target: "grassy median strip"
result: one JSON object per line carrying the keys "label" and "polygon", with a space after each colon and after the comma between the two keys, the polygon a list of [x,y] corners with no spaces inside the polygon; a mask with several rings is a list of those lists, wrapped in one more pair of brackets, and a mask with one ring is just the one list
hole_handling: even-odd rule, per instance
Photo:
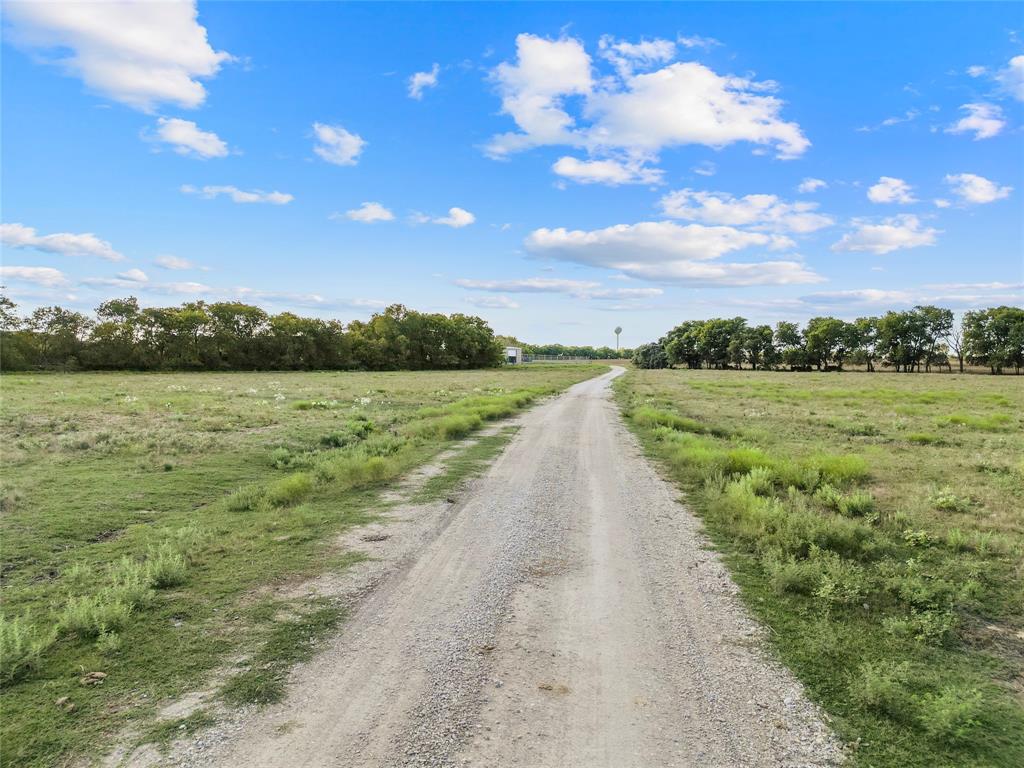
{"label": "grassy median strip", "polygon": [[165,733],[153,719],[161,704],[202,684],[209,672],[240,652],[247,659],[224,693],[230,701],[262,702],[279,697],[287,666],[308,654],[316,639],[340,619],[336,606],[268,601],[264,588],[351,564],[354,555],[331,546],[338,531],[375,519],[381,509],[380,488],[486,422],[514,413],[539,398],[608,369],[604,366],[539,366],[463,372],[5,375],[2,429],[5,474],[0,490],[3,612],[0,618],[0,698],[4,765],[49,766],[103,751],[119,728],[130,726],[143,733]]}
{"label": "grassy median strip", "polygon": [[840,735],[850,744],[854,766],[1018,766],[1024,763],[1024,388],[1018,381],[976,376],[913,377],[896,374],[784,374],[720,371],[636,370],[617,382],[617,393],[628,420],[648,450],[681,485],[729,565],[751,610],[766,624],[780,656],[830,714]]}

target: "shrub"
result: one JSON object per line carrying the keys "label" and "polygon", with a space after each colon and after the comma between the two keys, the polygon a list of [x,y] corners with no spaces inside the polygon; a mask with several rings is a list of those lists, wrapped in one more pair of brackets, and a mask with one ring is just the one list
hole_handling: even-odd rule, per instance
{"label": "shrub", "polygon": [[959,620],[953,613],[946,611],[912,610],[910,614],[902,617],[894,616],[886,618],[883,622],[884,629],[895,637],[905,640],[911,640],[928,645],[945,645],[953,638]]}
{"label": "shrub", "polygon": [[939,423],[965,427],[982,431],[1001,431],[1007,429],[1010,424],[1010,417],[1005,414],[994,414],[987,416],[977,416],[961,413],[955,413],[939,420]]}
{"label": "shrub", "polygon": [[906,662],[896,664],[885,662],[861,664],[854,680],[850,686],[850,696],[853,701],[865,708],[879,712],[899,721],[905,721],[913,718],[914,702],[908,691],[908,685],[910,681],[910,665]]}
{"label": "shrub", "polygon": [[290,465],[292,458],[290,451],[284,447],[277,447],[271,453],[271,463],[274,468],[283,469]]}
{"label": "shrub", "polygon": [[852,454],[836,455],[820,454],[807,459],[807,466],[817,469],[823,479],[836,485],[844,485],[862,481],[868,477],[868,466],[862,457]]}
{"label": "shrub", "polygon": [[439,420],[436,427],[438,434],[445,439],[457,439],[465,437],[477,429],[482,425],[482,420],[480,416],[476,414],[454,414],[444,417]]}
{"label": "shrub", "polygon": [[740,447],[727,451],[725,458],[725,471],[734,474],[741,474],[746,473],[757,467],[770,468],[774,462],[760,449]]}
{"label": "shrub", "polygon": [[185,556],[180,552],[168,541],[156,547],[150,547],[145,564],[147,580],[153,587],[159,589],[181,585],[187,580],[188,572],[188,563]]}
{"label": "shrub", "polygon": [[923,730],[935,740],[951,744],[963,742],[980,723],[983,705],[983,695],[978,689],[949,685],[937,693],[929,693],[919,698],[919,721]]}
{"label": "shrub", "polygon": [[784,560],[770,559],[765,562],[765,568],[772,586],[776,592],[809,595],[813,593],[817,587],[821,573],[819,564],[809,560],[798,560],[791,557]]}
{"label": "shrub", "polygon": [[55,632],[43,632],[20,617],[9,619],[0,613],[0,684],[6,684],[19,678],[37,667],[40,657],[55,640]]}
{"label": "shrub", "polygon": [[84,638],[97,637],[103,633],[120,629],[127,625],[134,607],[118,597],[109,589],[97,594],[69,599],[58,621],[58,627],[63,632],[72,633]]}
{"label": "shrub", "polygon": [[844,515],[851,517],[863,517],[871,513],[874,509],[874,498],[869,492],[863,491],[857,491],[841,499],[839,505],[839,511]]}
{"label": "shrub", "polygon": [[253,510],[259,507],[265,499],[266,494],[264,489],[255,483],[250,485],[241,487],[228,496],[225,502],[228,510],[237,512]]}
{"label": "shrub", "polygon": [[269,503],[276,507],[290,506],[296,504],[309,494],[313,486],[312,478],[308,473],[298,472],[281,479],[270,485],[266,492],[266,498]]}
{"label": "shrub", "polygon": [[104,591],[110,602],[122,602],[131,608],[148,605],[153,599],[152,585],[145,565],[129,557],[125,556],[111,567],[110,572],[111,585]]}
{"label": "shrub", "polygon": [[947,488],[938,491],[930,500],[933,507],[939,511],[963,513],[969,512],[971,508],[971,499],[964,497],[960,497]]}
{"label": "shrub", "polygon": [[771,494],[774,489],[774,479],[773,472],[766,467],[759,466],[753,468],[746,474],[741,477],[738,482],[746,486],[754,494],[760,496],[766,496]]}
{"label": "shrub", "polygon": [[643,406],[633,411],[632,418],[637,425],[648,428],[665,427],[675,431],[702,434],[708,433],[720,436],[725,434],[724,430],[709,427],[694,419],[683,417],[673,413],[659,410],[647,406]]}

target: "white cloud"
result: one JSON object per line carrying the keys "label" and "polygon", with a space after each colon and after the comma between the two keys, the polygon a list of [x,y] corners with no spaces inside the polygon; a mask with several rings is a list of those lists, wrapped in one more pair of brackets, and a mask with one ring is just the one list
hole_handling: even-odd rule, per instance
{"label": "white cloud", "polygon": [[644,167],[642,163],[631,161],[622,162],[612,159],[583,161],[573,157],[565,156],[553,163],[552,169],[556,174],[582,184],[598,183],[613,186],[624,184],[660,184],[663,173],[661,170]]}
{"label": "white cloud", "polygon": [[713,224],[744,226],[778,232],[808,233],[831,225],[835,222],[831,217],[815,212],[818,203],[802,202],[786,203],[773,194],[753,194],[738,198],[723,192],[709,192],[684,189],[666,194],[660,202],[663,212],[669,217]]}
{"label": "white cloud", "polygon": [[985,66],[977,65],[973,65],[968,67],[966,71],[969,76],[973,78],[977,78],[982,76],[986,74],[988,70]]}
{"label": "white cloud", "polygon": [[421,100],[425,89],[436,87],[438,83],[438,77],[440,68],[438,63],[434,63],[429,72],[416,72],[409,78],[408,85],[408,93],[409,97],[417,100]]}
{"label": "white cloud", "polygon": [[191,156],[203,159],[227,156],[229,152],[227,144],[214,133],[200,130],[195,122],[185,120],[177,118],[162,118],[158,118],[155,139],[170,145],[176,153],[185,156]]}
{"label": "white cloud", "polygon": [[502,293],[561,293],[588,300],[626,300],[658,297],[664,293],[663,289],[654,287],[638,288],[603,288],[598,282],[551,278],[528,278],[511,280],[476,280],[464,279],[454,280],[455,284],[468,289]]}
{"label": "white cloud", "polygon": [[952,205],[948,199],[940,198],[936,198],[933,202],[936,207],[942,209],[948,208]]}
{"label": "white cloud", "polygon": [[903,249],[935,245],[938,229],[923,227],[918,217],[910,214],[904,214],[886,219],[877,224],[864,220],[854,220],[855,229],[832,246],[833,251],[867,252],[880,255]]}
{"label": "white cloud", "polygon": [[1020,101],[1024,101],[1024,55],[1019,55],[1012,58],[1006,67],[1002,69],[996,74],[996,78],[1003,88],[1016,99]]}
{"label": "white cloud", "polygon": [[582,294],[600,287],[599,283],[591,281],[583,281],[554,278],[528,278],[511,280],[488,280],[458,279],[453,282],[463,288],[493,292],[508,293],[559,293]]}
{"label": "white cloud", "polygon": [[917,202],[912,193],[912,187],[905,181],[898,178],[882,176],[879,181],[868,189],[867,196],[870,201],[876,203],[896,203],[907,204]]}
{"label": "white cloud", "polygon": [[945,130],[949,133],[969,133],[973,132],[975,141],[994,137],[999,134],[1006,125],[1001,107],[988,103],[973,103],[963,105],[959,108],[969,114]]}
{"label": "white cloud", "polygon": [[132,291],[164,295],[177,295],[190,296],[200,294],[210,294],[216,292],[213,287],[198,282],[180,282],[156,283],[138,279],[137,270],[132,270],[111,278],[93,277],[85,278],[80,281],[81,285],[96,288],[115,288]]}
{"label": "white cloud", "polygon": [[628,77],[637,69],[648,69],[655,65],[673,60],[676,52],[675,42],[663,39],[645,40],[635,43],[624,41],[617,41],[612,35],[603,35],[599,41],[599,47],[600,55],[614,65],[621,76]]}
{"label": "white cloud", "polygon": [[951,186],[951,191],[965,202],[973,204],[984,204],[1008,197],[1014,188],[1007,186],[1001,186],[990,180],[974,174],[964,173],[945,176],[945,182]]}
{"label": "white cloud", "polygon": [[456,228],[461,228],[469,225],[475,222],[475,216],[470,212],[464,209],[457,207],[453,207],[449,209],[448,216],[433,218],[429,222]]}
{"label": "white cloud", "polygon": [[824,189],[828,187],[828,183],[823,180],[809,177],[803,179],[797,187],[797,191],[803,194],[812,193],[820,189]]}
{"label": "white cloud", "polygon": [[714,176],[717,172],[717,167],[715,163],[710,161],[704,161],[691,169],[693,173],[702,176],[709,177]]}
{"label": "white cloud", "polygon": [[14,2],[3,5],[10,36],[16,44],[27,49],[52,53],[50,61],[84,82],[89,88],[114,100],[149,113],[160,103],[169,103],[188,108],[198,107],[205,100],[206,90],[198,80],[214,76],[224,61],[232,58],[228,53],[214,50],[208,43],[206,29],[198,23],[194,0],[166,0],[162,2]]}
{"label": "white cloud", "polygon": [[314,152],[325,161],[337,165],[355,165],[358,161],[359,156],[368,143],[358,135],[350,132],[340,125],[330,125],[317,122],[312,125],[318,144],[314,146]]}
{"label": "white cloud", "polygon": [[68,281],[65,275],[57,269],[48,267],[17,266],[0,264],[0,278],[3,282],[12,281],[26,282],[48,287],[61,287],[67,285]]}
{"label": "white cloud", "polygon": [[124,272],[118,273],[118,277],[124,280],[141,283],[145,283],[149,281],[149,279],[145,272],[137,268],[133,268]]}
{"label": "white cloud", "polygon": [[186,259],[170,255],[159,255],[154,260],[154,264],[164,269],[171,270],[187,270],[195,268],[192,262]]}
{"label": "white cloud", "polygon": [[[625,153],[636,161],[648,160],[667,147],[689,144],[723,147],[741,140],[775,148],[779,158],[792,158],[801,155],[810,144],[796,123],[786,122],[779,117],[783,102],[768,93],[776,84],[717,74],[698,62],[677,62],[648,73],[633,74],[633,68],[664,62],[669,50],[662,40],[637,43],[605,42],[604,54],[613,56],[619,68],[617,75],[594,80],[592,61],[580,41],[572,38],[548,40],[524,33],[517,37],[517,62],[500,64],[492,73],[502,98],[502,111],[512,117],[520,131],[494,136],[485,149],[491,156],[501,157],[536,146],[563,145],[585,148],[592,154]],[[568,111],[567,97],[582,96],[581,125]]]}
{"label": "white cloud", "polygon": [[492,73],[502,97],[502,111],[513,117],[521,132],[495,136],[488,147],[489,154],[498,156],[540,145],[551,144],[580,145],[580,141],[572,134],[573,120],[563,109],[563,99],[568,96],[589,94],[592,88],[591,61],[579,40],[569,38],[553,41],[521,33],[517,38],[517,61],[514,65],[506,62],[499,64]]}
{"label": "white cloud", "polygon": [[521,306],[509,297],[500,295],[496,296],[478,296],[468,297],[466,301],[475,306],[483,308],[502,309],[517,309]]}
{"label": "white cloud", "polygon": [[344,214],[332,214],[329,218],[334,219],[346,218],[350,220],[357,221],[364,223],[372,223],[380,221],[392,221],[395,217],[392,211],[391,211],[378,202],[363,202],[360,207],[346,211]]}
{"label": "white cloud", "polygon": [[710,49],[723,44],[715,38],[694,35],[692,36],[679,36],[677,39],[678,44],[688,49],[697,48]]}
{"label": "white cloud", "polygon": [[230,185],[208,185],[201,188],[197,188],[191,185],[181,185],[180,192],[187,194],[194,194],[206,199],[213,199],[221,195],[228,196],[234,203],[267,203],[277,205],[285,205],[294,199],[293,195],[276,191],[268,192],[261,190],[246,191]]}
{"label": "white cloud", "polygon": [[911,294],[905,291],[895,290],[869,289],[855,289],[826,292],[817,292],[801,297],[801,301],[812,304],[838,305],[847,304],[870,304],[891,306],[895,304],[906,304],[912,302]]}
{"label": "white cloud", "polygon": [[819,282],[822,278],[795,261],[775,261],[755,263],[722,263],[714,260],[728,253],[755,246],[773,249],[789,248],[794,244],[789,238],[755,232],[748,232],[725,226],[681,225],[668,221],[618,225],[591,231],[540,228],[527,237],[525,245],[533,253],[592,266],[607,268],[637,278],[660,281],[733,285],[777,284]]}
{"label": "white cloud", "polygon": [[6,246],[14,248],[33,248],[38,250],[70,256],[94,256],[113,261],[123,260],[125,256],[113,249],[109,242],[100,239],[92,233],[57,233],[46,235],[38,235],[35,229],[18,223],[0,225],[0,241]]}

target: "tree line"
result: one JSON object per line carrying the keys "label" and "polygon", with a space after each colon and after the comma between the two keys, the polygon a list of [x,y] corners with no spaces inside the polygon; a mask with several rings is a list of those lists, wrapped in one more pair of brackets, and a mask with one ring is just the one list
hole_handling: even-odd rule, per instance
{"label": "tree line", "polygon": [[881,316],[863,317],[850,322],[833,317],[814,317],[802,328],[794,322],[752,326],[742,317],[684,321],[657,341],[636,348],[631,361],[640,368],[662,368],[669,367],[809,371],[842,370],[846,364],[860,365],[872,372],[880,365],[901,372],[929,371],[933,368],[951,371],[954,359],[962,373],[967,365],[987,366],[994,375],[1011,369],[1018,375],[1024,367],[1024,308],[1003,306],[966,312],[958,324],[951,310],[933,306],[918,306],[906,311],[890,311]]}
{"label": "tree line", "polygon": [[579,357],[604,360],[612,359],[629,359],[634,351],[630,349],[621,349],[617,350],[608,346],[595,347],[591,346],[580,346],[556,344],[533,344],[522,342],[512,336],[499,336],[498,339],[503,346],[512,346],[521,348],[526,355],[539,355],[561,357]]}
{"label": "tree line", "polygon": [[71,370],[315,370],[337,369],[376,370],[463,369],[501,365],[502,349],[489,325],[480,317],[417,312],[396,303],[366,321],[342,322],[303,317],[288,312],[272,315],[258,307],[238,302],[188,302],[176,307],[141,307],[134,297],[104,301],[91,316],[57,306],[40,307],[24,318],[10,299],[0,296],[0,370],[56,369]]}

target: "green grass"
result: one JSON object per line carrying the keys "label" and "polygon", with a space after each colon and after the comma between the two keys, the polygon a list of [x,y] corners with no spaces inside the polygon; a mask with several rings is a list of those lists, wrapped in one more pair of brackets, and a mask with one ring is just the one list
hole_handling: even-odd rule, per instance
{"label": "green grass", "polygon": [[[330,606],[298,604],[261,612],[250,607],[267,586],[312,577],[326,568],[345,568],[354,558],[331,545],[340,531],[378,518],[382,489],[404,472],[428,460],[477,425],[512,413],[540,397],[608,369],[603,366],[531,366],[466,372],[149,374],[107,373],[4,375],[0,436],[5,470],[0,490],[3,610],[0,625],[1,764],[45,767],[91,758],[110,746],[119,730],[149,733],[160,705],[198,687],[229,658],[242,654],[258,661],[231,681],[226,696],[235,701],[268,700],[279,691],[286,667],[304,654],[299,635],[316,636]],[[81,686],[83,670],[108,673],[101,686]],[[76,705],[70,712],[53,704],[65,695]]]}
{"label": "green grass", "polygon": [[616,382],[616,391],[628,420],[648,450],[680,484],[730,568],[751,611],[770,628],[775,650],[829,714],[839,735],[851,745],[851,765],[868,767],[1015,766],[1024,764],[1024,411],[1024,387],[1018,380],[954,375],[935,377],[871,374],[785,376],[744,372],[636,370]]}

